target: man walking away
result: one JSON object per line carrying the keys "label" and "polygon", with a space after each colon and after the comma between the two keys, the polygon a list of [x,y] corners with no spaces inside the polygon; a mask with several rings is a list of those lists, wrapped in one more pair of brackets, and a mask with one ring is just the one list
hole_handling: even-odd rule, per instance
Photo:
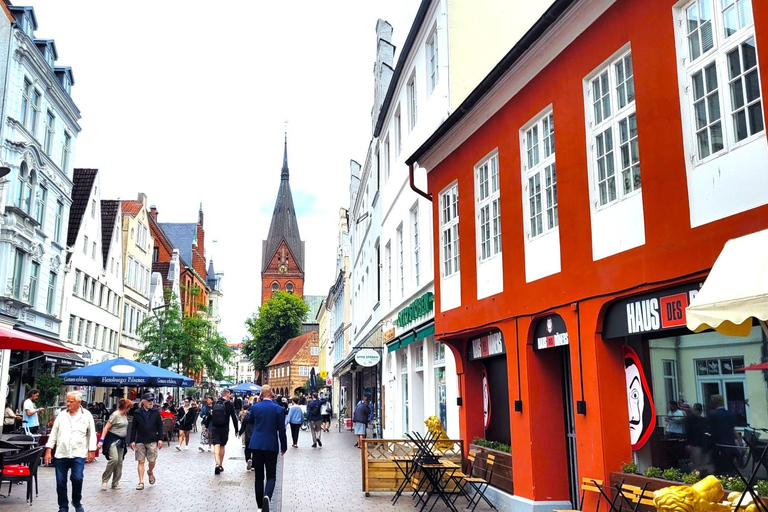
{"label": "man walking away", "polygon": [[240,397],[236,395],[233,401],[234,408],[237,413],[240,413],[242,409],[243,403],[242,399]]}
{"label": "man walking away", "polygon": [[224,390],[220,399],[213,405],[211,415],[211,437],[214,448],[215,474],[218,475],[223,471],[223,463],[229,432],[229,420],[231,417],[236,433],[238,430],[238,421],[234,406],[230,400],[231,390]]}
{"label": "man walking away", "polygon": [[59,512],[67,512],[69,506],[67,494],[67,474],[71,469],[72,495],[72,503],[75,508],[76,512],[85,512],[81,502],[82,497],[83,473],[85,462],[94,462],[97,445],[97,439],[93,417],[89,412],[81,407],[82,396],[80,392],[74,391],[67,394],[66,399],[66,406],[67,414],[59,414],[55,421],[46,446],[44,461],[46,465],[50,464],[52,456],[52,449],[56,446],[55,467]]}
{"label": "man walking away", "polygon": [[325,432],[329,432],[330,425],[332,412],[330,401],[326,401],[321,408],[322,424],[322,430]]}
{"label": "man walking away", "polygon": [[[255,495],[258,509],[260,505],[263,512],[270,512],[270,499],[273,493],[276,481],[276,469],[278,452],[282,455],[286,453],[287,445],[284,408],[272,401],[272,388],[268,385],[263,385],[261,395],[262,401],[251,407],[250,416],[254,424],[254,430],[250,442],[255,472]],[[266,486],[264,482],[266,472]]]}
{"label": "man walking away", "polygon": [[317,393],[312,393],[312,400],[307,405],[308,417],[313,441],[312,448],[316,448],[318,445],[322,447],[321,437],[322,429],[322,407],[326,402],[325,398],[318,399]]}
{"label": "man walking away", "polygon": [[363,439],[366,434],[367,426],[371,412],[370,406],[368,404],[369,399],[368,395],[364,395],[363,400],[358,403],[354,411],[353,415],[354,431],[358,438],[358,441],[355,447],[363,448]]}
{"label": "man walking away", "polygon": [[301,425],[303,421],[303,411],[298,403],[298,398],[295,396],[291,398],[292,404],[288,411],[286,418],[286,424],[290,424],[292,439],[292,446],[296,449]]}
{"label": "man walking away", "polygon": [[244,453],[247,467],[247,470],[250,471],[252,467],[252,452],[250,448],[250,440],[253,434],[254,424],[251,417],[250,404],[246,402],[243,406],[245,413],[242,419],[240,429],[238,435],[243,436]]}
{"label": "man walking away", "polygon": [[138,410],[134,413],[131,430],[131,449],[135,451],[135,459],[138,463],[138,471],[139,481],[136,490],[144,490],[144,477],[145,461],[149,461],[147,473],[150,484],[154,484],[156,480],[154,473],[158,452],[162,448],[163,428],[159,407],[154,406],[155,394],[150,392],[143,393],[141,404]]}

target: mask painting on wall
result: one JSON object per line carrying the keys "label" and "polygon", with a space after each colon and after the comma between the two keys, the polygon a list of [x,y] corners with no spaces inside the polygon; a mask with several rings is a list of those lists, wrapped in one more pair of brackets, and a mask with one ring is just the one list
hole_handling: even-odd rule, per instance
{"label": "mask painting on wall", "polygon": [[629,416],[629,425],[632,450],[639,450],[647,441],[655,429],[656,420],[655,407],[644,371],[638,355],[631,347],[624,345],[624,353],[625,371]]}

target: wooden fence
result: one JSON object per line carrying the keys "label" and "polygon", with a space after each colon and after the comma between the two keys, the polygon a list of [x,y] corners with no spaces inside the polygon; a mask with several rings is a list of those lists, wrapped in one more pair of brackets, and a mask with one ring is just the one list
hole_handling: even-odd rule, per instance
{"label": "wooden fence", "polygon": [[[409,440],[364,439],[361,452],[362,466],[362,489],[368,497],[370,492],[395,492],[403,480],[403,475],[393,458],[398,457],[409,457],[414,455],[416,451],[416,445]],[[438,442],[436,449],[446,459],[463,466],[464,456],[464,440],[446,440]]]}

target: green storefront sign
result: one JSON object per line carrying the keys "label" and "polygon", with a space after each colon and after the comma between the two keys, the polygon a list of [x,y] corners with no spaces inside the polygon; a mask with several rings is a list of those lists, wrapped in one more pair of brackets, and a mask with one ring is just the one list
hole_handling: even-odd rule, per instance
{"label": "green storefront sign", "polygon": [[434,302],[434,294],[431,292],[427,292],[422,296],[415,300],[402,310],[399,313],[395,323],[399,327],[404,327],[413,321],[425,315],[433,310]]}

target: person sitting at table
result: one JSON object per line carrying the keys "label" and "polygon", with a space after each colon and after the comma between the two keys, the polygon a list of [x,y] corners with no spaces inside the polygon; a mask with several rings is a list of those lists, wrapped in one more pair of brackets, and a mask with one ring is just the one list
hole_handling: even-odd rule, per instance
{"label": "person sitting at table", "polygon": [[12,432],[15,428],[17,418],[16,414],[11,406],[12,404],[10,400],[7,400],[4,416],[3,427],[2,433],[6,434]]}

